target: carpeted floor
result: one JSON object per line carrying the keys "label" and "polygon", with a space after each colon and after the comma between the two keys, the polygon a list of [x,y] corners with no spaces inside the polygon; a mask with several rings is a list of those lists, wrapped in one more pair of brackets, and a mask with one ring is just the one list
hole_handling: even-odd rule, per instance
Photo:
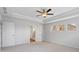
{"label": "carpeted floor", "polygon": [[79,52],[79,49],[78,48],[74,48],[68,47],[61,45],[53,43],[43,42],[36,42],[38,43],[25,44],[15,46],[11,47],[2,48],[2,50],[0,51],[5,52]]}

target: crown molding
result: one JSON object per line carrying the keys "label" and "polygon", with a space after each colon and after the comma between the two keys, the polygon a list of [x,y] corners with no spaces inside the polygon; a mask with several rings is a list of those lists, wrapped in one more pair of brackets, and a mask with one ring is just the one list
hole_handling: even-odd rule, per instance
{"label": "crown molding", "polygon": [[[13,13],[9,12],[6,14],[2,13],[2,15],[9,17],[17,18],[18,19],[22,20],[26,20],[35,22],[43,24],[46,24],[56,22],[65,20],[76,17],[79,17],[79,14],[76,13],[79,13],[79,8],[75,8],[75,9],[68,11],[62,14],[58,15],[57,16],[45,19],[45,21],[31,17],[23,15],[17,13]],[[74,15],[73,16],[73,14],[74,14]]]}
{"label": "crown molding", "polygon": [[47,24],[57,22],[61,21],[68,20],[72,18],[79,17],[79,14],[75,15],[74,15],[62,18],[51,21],[44,23]]}
{"label": "crown molding", "polygon": [[17,13],[9,13],[7,14],[2,14],[3,16],[15,18],[21,20],[27,20],[33,22],[35,22],[43,24],[43,22],[41,20],[37,19],[27,16],[22,15]]}
{"label": "crown molding", "polygon": [[79,17],[79,8],[76,8],[72,10],[64,13],[60,15],[53,17],[52,17],[48,19],[47,20],[49,21],[44,21],[45,24],[56,22],[65,20],[76,17]]}

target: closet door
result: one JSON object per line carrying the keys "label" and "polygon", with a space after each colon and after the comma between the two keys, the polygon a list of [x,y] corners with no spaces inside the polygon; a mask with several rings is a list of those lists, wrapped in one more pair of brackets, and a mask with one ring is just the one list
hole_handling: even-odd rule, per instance
{"label": "closet door", "polygon": [[2,36],[3,34],[2,39],[3,37],[2,41],[3,39],[3,45],[2,43],[3,47],[14,46],[15,44],[15,27],[14,23],[10,22],[3,22],[3,31]]}
{"label": "closet door", "polygon": [[0,49],[1,47],[1,22],[0,24]]}
{"label": "closet door", "polygon": [[17,23],[16,26],[16,42],[17,46],[19,44],[25,44],[30,42],[30,27],[26,25],[19,23]]}
{"label": "closet door", "polygon": [[30,43],[31,31],[31,27],[29,26],[27,27],[26,28],[26,32],[25,30],[26,34],[26,43]]}
{"label": "closet door", "polygon": [[1,49],[1,14],[0,16],[0,51]]}

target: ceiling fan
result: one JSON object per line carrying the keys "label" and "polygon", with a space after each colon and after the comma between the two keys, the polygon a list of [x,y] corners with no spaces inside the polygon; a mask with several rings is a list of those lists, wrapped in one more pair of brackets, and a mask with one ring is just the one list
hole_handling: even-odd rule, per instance
{"label": "ceiling fan", "polygon": [[38,10],[35,11],[41,14],[36,16],[43,16],[45,19],[47,15],[55,15],[52,13],[48,13],[53,9],[47,9],[49,10],[42,9],[42,11]]}

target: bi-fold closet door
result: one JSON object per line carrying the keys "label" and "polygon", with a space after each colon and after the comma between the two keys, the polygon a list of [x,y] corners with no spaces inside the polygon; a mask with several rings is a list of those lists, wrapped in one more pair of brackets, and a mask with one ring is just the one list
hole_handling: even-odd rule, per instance
{"label": "bi-fold closet door", "polygon": [[30,27],[25,25],[12,22],[3,22],[2,25],[2,47],[6,47],[13,46],[21,44],[30,43]]}
{"label": "bi-fold closet door", "polygon": [[0,16],[0,51],[1,49],[1,14]]}
{"label": "bi-fold closet door", "polygon": [[0,23],[0,50],[1,48],[1,21]]}
{"label": "bi-fold closet door", "polygon": [[18,44],[30,43],[30,32],[31,34],[30,26],[27,25],[22,23],[17,23],[15,24],[16,26],[15,25],[16,30],[15,28],[16,34],[16,41],[15,39],[17,45]]}
{"label": "bi-fold closet door", "polygon": [[15,44],[15,24],[11,22],[3,22],[2,25],[2,47],[14,46]]}
{"label": "bi-fold closet door", "polygon": [[1,47],[1,22],[0,24],[0,49]]}

